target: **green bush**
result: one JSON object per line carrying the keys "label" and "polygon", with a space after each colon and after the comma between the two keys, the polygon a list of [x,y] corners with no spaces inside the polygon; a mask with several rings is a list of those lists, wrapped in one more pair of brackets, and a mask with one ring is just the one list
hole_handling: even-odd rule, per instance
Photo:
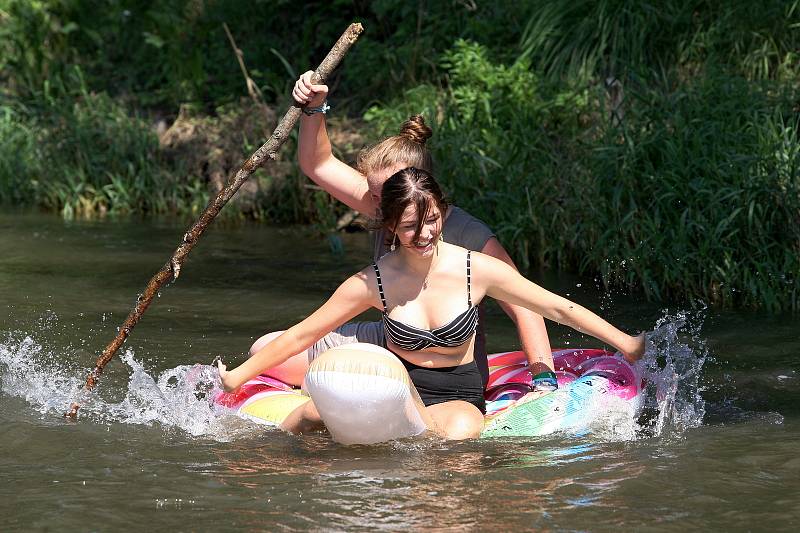
{"label": "green bush", "polygon": [[420,85],[399,101],[371,109],[366,117],[380,134],[391,133],[409,112],[426,108],[436,130],[432,143],[437,168],[436,173],[455,202],[490,224],[521,265],[551,265],[599,275],[605,285],[643,291],[653,298],[702,299],[711,303],[797,309],[800,303],[797,285],[800,275],[800,182],[796,115],[791,108],[798,95],[774,83],[754,84],[743,78],[720,73],[678,85],[657,79],[640,90],[628,88],[626,112],[620,125],[609,120],[605,94],[600,88],[556,92],[531,72],[523,60],[507,66],[492,62],[485,47],[461,41],[443,56],[449,85],[446,91]]}
{"label": "green bush", "polygon": [[45,91],[41,109],[5,107],[0,123],[3,142],[0,146],[0,200],[18,203],[31,203],[62,212],[67,219],[77,215],[186,212],[199,210],[208,200],[205,184],[196,179],[178,180],[175,171],[160,154],[156,134],[147,122],[129,114],[118,102],[107,95],[89,93],[83,84],[80,71],[76,70],[70,76],[75,84],[71,99],[54,99]]}
{"label": "green bush", "polygon": [[345,98],[357,110],[375,99],[401,94],[405,86],[437,78],[438,67],[433,59],[460,37],[488,39],[509,58],[518,53],[517,45],[529,7],[507,0],[492,2],[409,2],[402,0],[377,0],[373,2],[262,0],[164,0],[159,2],[104,0],[51,0],[35,2],[24,0],[0,0],[0,75],[9,79],[15,92],[27,98],[40,93],[43,82],[58,77],[66,66],[80,65],[92,90],[132,100],[138,105],[174,111],[180,103],[192,102],[209,111],[247,95],[245,84],[222,25],[227,24],[235,38],[251,74],[270,102],[287,94],[296,74],[316,66],[351,22],[360,21],[367,30],[334,77],[340,99]]}

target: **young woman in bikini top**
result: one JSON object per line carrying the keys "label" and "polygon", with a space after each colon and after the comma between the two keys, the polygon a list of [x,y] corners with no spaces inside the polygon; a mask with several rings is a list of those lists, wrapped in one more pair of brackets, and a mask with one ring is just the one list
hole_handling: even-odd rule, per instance
{"label": "young woman in bikini top", "polygon": [[[361,151],[355,168],[335,156],[327,131],[324,104],[328,94],[328,86],[311,83],[312,71],[300,75],[291,94],[299,105],[304,105],[307,112],[301,116],[298,144],[298,159],[301,170],[317,185],[354,210],[372,219],[379,210],[383,183],[402,168],[415,167],[432,173],[433,161],[427,144],[433,133],[421,115],[412,116],[402,124],[397,134],[385,138]],[[385,344],[384,327],[380,322],[350,322],[325,335],[310,348],[269,371],[269,375],[294,385],[301,384],[311,361],[320,354],[333,347],[354,342]],[[442,213],[443,230],[438,233],[444,241],[495,257],[513,266],[513,261],[489,227],[483,222],[454,205]],[[554,369],[547,329],[541,316],[525,308],[501,302],[500,306],[512,320],[519,334],[519,345],[526,354],[532,376],[546,376]],[[473,350],[485,387],[489,374],[483,324],[479,324]],[[373,261],[384,255],[389,247],[386,230],[381,229],[375,233]],[[280,333],[272,332],[260,337],[249,350],[253,355]],[[552,388],[555,382],[546,379],[536,381],[538,387]]]}
{"label": "young woman in bikini top", "polygon": [[[391,176],[383,186],[381,205],[381,224],[391,237],[394,249],[378,261],[344,281],[329,300],[307,318],[268,344],[236,369],[229,371],[220,363],[220,374],[225,390],[235,390],[249,379],[307,348],[328,332],[371,307],[383,311],[388,347],[404,362],[429,414],[444,437],[452,439],[478,437],[483,426],[482,384],[473,354],[475,320],[473,308],[486,296],[525,307],[555,321],[568,325],[617,348],[630,360],[638,359],[644,353],[644,338],[627,335],[588,310],[529,281],[507,264],[492,257],[440,241],[441,220],[447,206],[435,180],[424,170],[408,167]],[[313,402],[307,402],[300,417],[314,417]],[[286,429],[306,427],[290,416],[293,421]]]}

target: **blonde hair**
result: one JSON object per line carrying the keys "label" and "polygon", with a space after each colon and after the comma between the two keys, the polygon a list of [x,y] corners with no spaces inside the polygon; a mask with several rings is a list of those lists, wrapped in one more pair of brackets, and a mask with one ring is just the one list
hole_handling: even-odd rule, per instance
{"label": "blonde hair", "polygon": [[389,137],[378,143],[361,151],[357,160],[357,169],[366,176],[386,168],[399,164],[404,164],[410,167],[415,167],[431,173],[433,169],[432,157],[426,146],[426,140],[432,136],[432,131],[425,123],[423,115],[413,115],[401,125],[399,135]]}

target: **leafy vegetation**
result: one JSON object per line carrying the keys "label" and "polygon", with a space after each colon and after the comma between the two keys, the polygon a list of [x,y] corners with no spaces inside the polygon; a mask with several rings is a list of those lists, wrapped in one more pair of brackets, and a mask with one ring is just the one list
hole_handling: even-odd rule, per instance
{"label": "leafy vegetation", "polygon": [[677,69],[692,71],[711,65],[723,67],[729,72],[751,79],[794,79],[798,71],[800,4],[797,0],[765,0],[757,5],[745,0],[729,0],[725,2],[702,0],[672,0],[656,3],[633,0],[578,0],[533,3],[531,15],[522,38],[522,57],[533,58],[535,66],[551,75],[585,78],[601,75],[608,76],[647,75],[653,71],[662,72]]}
{"label": "leafy vegetation", "polygon": [[[798,127],[800,104],[800,0],[766,0],[756,9],[746,1],[670,0],[656,4],[632,0],[402,2],[398,0],[314,2],[169,0],[165,1],[0,0],[0,202],[37,205],[73,216],[137,213],[191,213],[201,209],[225,172],[260,144],[268,119],[246,99],[246,87],[221,24],[228,24],[269,107],[285,108],[289,87],[297,73],[316,64],[348,23],[358,19],[368,29],[331,81],[336,118],[364,116],[359,135],[350,135],[340,154],[349,159],[364,141],[393,133],[408,115],[422,112],[433,125],[436,172],[455,202],[490,223],[520,265],[567,268],[596,275],[608,286],[640,291],[653,298],[699,299],[720,304],[800,310],[800,189]],[[307,183],[294,164],[293,146],[286,147],[284,161],[253,176],[257,186],[226,212],[269,221],[313,223],[329,231],[343,210]]]}

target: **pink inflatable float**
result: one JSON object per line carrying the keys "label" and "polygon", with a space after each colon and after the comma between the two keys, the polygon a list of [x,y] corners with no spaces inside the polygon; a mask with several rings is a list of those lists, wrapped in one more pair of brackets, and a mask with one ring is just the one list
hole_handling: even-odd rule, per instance
{"label": "pink inflatable float", "polygon": [[[366,444],[419,435],[426,431],[424,408],[401,362],[389,351],[374,345],[352,344],[335,348],[318,357],[309,368],[302,391],[272,378],[261,376],[249,381],[235,393],[218,393],[214,399],[215,404],[235,410],[237,414],[260,423],[279,425],[291,411],[312,398],[334,439],[345,444]],[[489,356],[490,375],[485,395],[487,402],[486,425],[481,437],[537,436],[586,425],[605,408],[623,403],[634,415],[640,408],[643,382],[636,369],[619,356],[601,349],[563,349],[552,352],[559,389],[551,392],[533,391],[524,353],[520,351],[493,354]]]}

